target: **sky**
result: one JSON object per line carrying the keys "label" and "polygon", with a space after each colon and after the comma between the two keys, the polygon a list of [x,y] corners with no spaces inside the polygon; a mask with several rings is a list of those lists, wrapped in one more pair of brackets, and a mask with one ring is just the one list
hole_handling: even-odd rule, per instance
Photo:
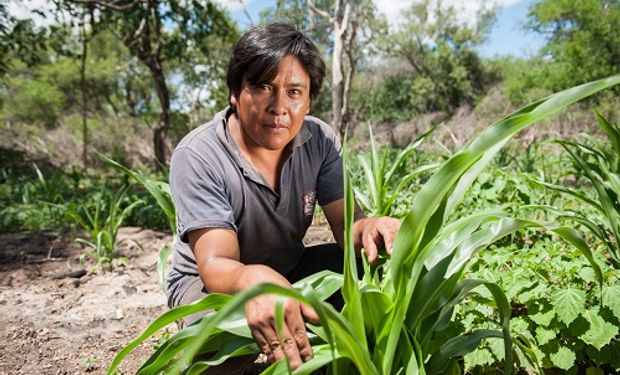
{"label": "sky", "polygon": [[[540,36],[533,33],[524,31],[523,26],[527,18],[528,7],[536,0],[494,0],[498,8],[497,19],[486,42],[478,48],[478,52],[485,57],[496,57],[506,55],[518,57],[532,57],[544,44],[544,39]],[[242,1],[254,24],[260,19],[258,15],[261,10],[275,5],[276,0],[216,0],[228,10],[230,15],[239,25],[241,29],[247,29],[250,23],[242,7]],[[374,0],[379,10],[385,14],[392,25],[396,25],[400,19],[401,11],[415,0]],[[443,0],[444,4],[454,6],[461,11],[465,19],[471,18],[475,12],[480,7],[481,1],[477,0],[462,1],[458,0]]]}
{"label": "sky", "polygon": [[[544,44],[544,39],[540,36],[533,33],[524,31],[523,26],[526,20],[528,8],[537,0],[494,0],[499,9],[496,21],[490,33],[488,40],[482,45],[478,47],[478,52],[484,57],[496,57],[506,55],[518,57],[532,57]],[[277,0],[215,0],[228,10],[229,14],[238,24],[243,31],[252,24],[243,10],[243,4],[253,22],[257,23],[259,19],[259,13],[266,8],[274,6]],[[32,14],[31,9],[38,9],[43,10],[52,6],[48,0],[7,0],[10,13],[19,17],[39,17]],[[402,10],[416,0],[374,0],[379,10],[385,14],[392,25],[398,24]],[[456,6],[465,19],[471,19],[476,10],[480,7],[481,0],[443,0],[443,4]],[[46,23],[40,16],[36,23]]]}

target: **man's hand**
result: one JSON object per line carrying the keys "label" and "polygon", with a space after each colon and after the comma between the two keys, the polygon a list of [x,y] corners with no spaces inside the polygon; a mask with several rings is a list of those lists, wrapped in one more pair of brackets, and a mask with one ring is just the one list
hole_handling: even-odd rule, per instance
{"label": "man's hand", "polygon": [[369,217],[355,222],[353,226],[354,238],[356,245],[363,247],[367,259],[370,264],[374,264],[378,257],[379,248],[383,246],[388,254],[391,255],[393,246],[397,233],[400,228],[401,222],[397,219],[390,217]]}
{"label": "man's hand", "polygon": [[[279,285],[286,288],[292,287],[286,278],[268,266],[256,264],[250,265],[244,265],[239,261],[240,255],[235,231],[223,229],[205,229],[190,232],[188,236],[197,261],[199,273],[209,293],[221,293],[234,294],[262,283],[269,283]],[[278,335],[275,316],[277,297],[273,295],[262,295],[248,301],[245,306],[246,318],[252,333],[257,343],[272,362],[286,357],[294,370],[304,362],[312,358],[312,352],[304,325],[304,319],[314,323],[319,323],[319,318],[315,311],[311,308],[294,300],[288,299],[284,302],[284,323],[283,332]]]}
{"label": "man's hand", "polygon": [[[357,252],[363,247],[369,263],[374,264],[378,257],[378,249],[383,246],[389,255],[391,255],[395,238],[401,224],[400,220],[390,217],[370,217],[357,220],[352,226],[354,243]],[[339,199],[322,207],[324,213],[329,223],[335,238],[341,248],[345,248],[343,239],[344,231],[344,199]]]}
{"label": "man's hand", "polygon": [[275,313],[277,301],[277,295],[263,295],[252,299],[245,305],[247,322],[259,347],[272,363],[286,357],[291,368],[295,369],[312,358],[312,352],[304,324],[304,318],[314,323],[320,322],[318,316],[313,309],[292,299],[286,299],[283,306],[284,312],[284,322],[282,332],[278,332],[276,326]]}

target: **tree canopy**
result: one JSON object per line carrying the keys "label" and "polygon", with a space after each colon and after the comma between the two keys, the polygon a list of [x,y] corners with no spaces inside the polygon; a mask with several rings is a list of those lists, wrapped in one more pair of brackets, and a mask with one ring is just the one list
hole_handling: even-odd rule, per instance
{"label": "tree canopy", "polygon": [[544,72],[549,78],[547,82],[550,90],[556,90],[561,89],[614,74],[620,72],[620,4],[619,0],[584,0],[580,1],[562,0],[542,0],[533,5],[529,12],[528,28],[547,37],[547,43],[543,50],[549,62]]}

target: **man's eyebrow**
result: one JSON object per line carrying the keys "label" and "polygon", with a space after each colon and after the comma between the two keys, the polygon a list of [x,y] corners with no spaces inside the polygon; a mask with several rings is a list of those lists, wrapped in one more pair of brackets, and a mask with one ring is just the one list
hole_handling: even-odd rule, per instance
{"label": "man's eyebrow", "polygon": [[288,87],[297,88],[307,88],[307,83],[302,81],[294,81],[289,84]]}

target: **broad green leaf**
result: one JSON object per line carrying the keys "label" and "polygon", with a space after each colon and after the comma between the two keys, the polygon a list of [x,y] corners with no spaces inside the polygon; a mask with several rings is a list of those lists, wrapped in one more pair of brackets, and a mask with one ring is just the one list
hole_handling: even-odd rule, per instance
{"label": "broad green leaf", "polygon": [[465,370],[469,372],[472,369],[477,366],[487,366],[492,364],[496,361],[489,349],[484,347],[475,350],[472,352],[464,356]]}
{"label": "broad green leaf", "polygon": [[616,318],[620,319],[620,284],[614,285],[604,285],[602,289],[602,302],[603,306],[609,307],[613,313]]}
{"label": "broad green leaf", "polygon": [[549,310],[545,311],[538,311],[537,313],[528,315],[529,318],[540,326],[549,326],[549,325],[556,314],[556,312],[553,308]]}
{"label": "broad green leaf", "polygon": [[518,299],[521,294],[521,291],[525,290],[532,289],[540,283],[534,280],[528,279],[519,279],[508,285],[508,289],[506,290],[506,294],[509,299]]}
{"label": "broad green leaf", "polygon": [[505,357],[505,346],[503,340],[488,340],[488,346],[491,351],[496,359],[499,361],[504,361]]}
{"label": "broad green leaf", "polygon": [[[494,330],[481,330],[483,329],[474,331],[470,334],[462,335],[449,340],[443,345],[437,353],[432,355],[428,362],[428,375],[444,373],[443,372],[448,364],[450,359],[466,355],[467,359],[467,353],[471,353],[476,352],[475,348],[477,348],[482,340],[488,338],[501,338],[503,337],[501,332]],[[488,363],[489,364],[495,361],[493,361]]]}
{"label": "broad green leaf", "polygon": [[545,345],[547,343],[556,338],[558,332],[544,328],[546,325],[544,326],[540,326],[536,327],[535,333],[536,335],[536,340],[539,346]]}
{"label": "broad green leaf", "polygon": [[573,366],[576,359],[575,353],[569,349],[565,347],[560,347],[558,351],[549,355],[551,362],[557,367],[563,370],[569,370]]}
{"label": "broad green leaf", "polygon": [[597,278],[596,273],[591,267],[583,267],[579,272],[579,276],[585,281],[589,283],[595,283],[597,282]]}
{"label": "broad green leaf", "polygon": [[572,322],[581,314],[585,311],[584,307],[585,297],[585,291],[574,288],[570,285],[560,289],[558,289],[552,292],[551,297],[551,301],[557,314],[558,318],[568,326]]}
{"label": "broad green leaf", "polygon": [[547,293],[548,284],[545,282],[537,282],[534,288],[528,290],[522,291],[515,297],[520,303],[526,304],[534,300],[539,300],[541,295],[546,295]]}
{"label": "broad green leaf", "polygon": [[613,339],[618,333],[618,327],[606,321],[599,315],[598,310],[593,309],[591,310],[587,310],[584,316],[590,324],[590,328],[585,334],[580,336],[583,341],[593,346],[599,350]]}

